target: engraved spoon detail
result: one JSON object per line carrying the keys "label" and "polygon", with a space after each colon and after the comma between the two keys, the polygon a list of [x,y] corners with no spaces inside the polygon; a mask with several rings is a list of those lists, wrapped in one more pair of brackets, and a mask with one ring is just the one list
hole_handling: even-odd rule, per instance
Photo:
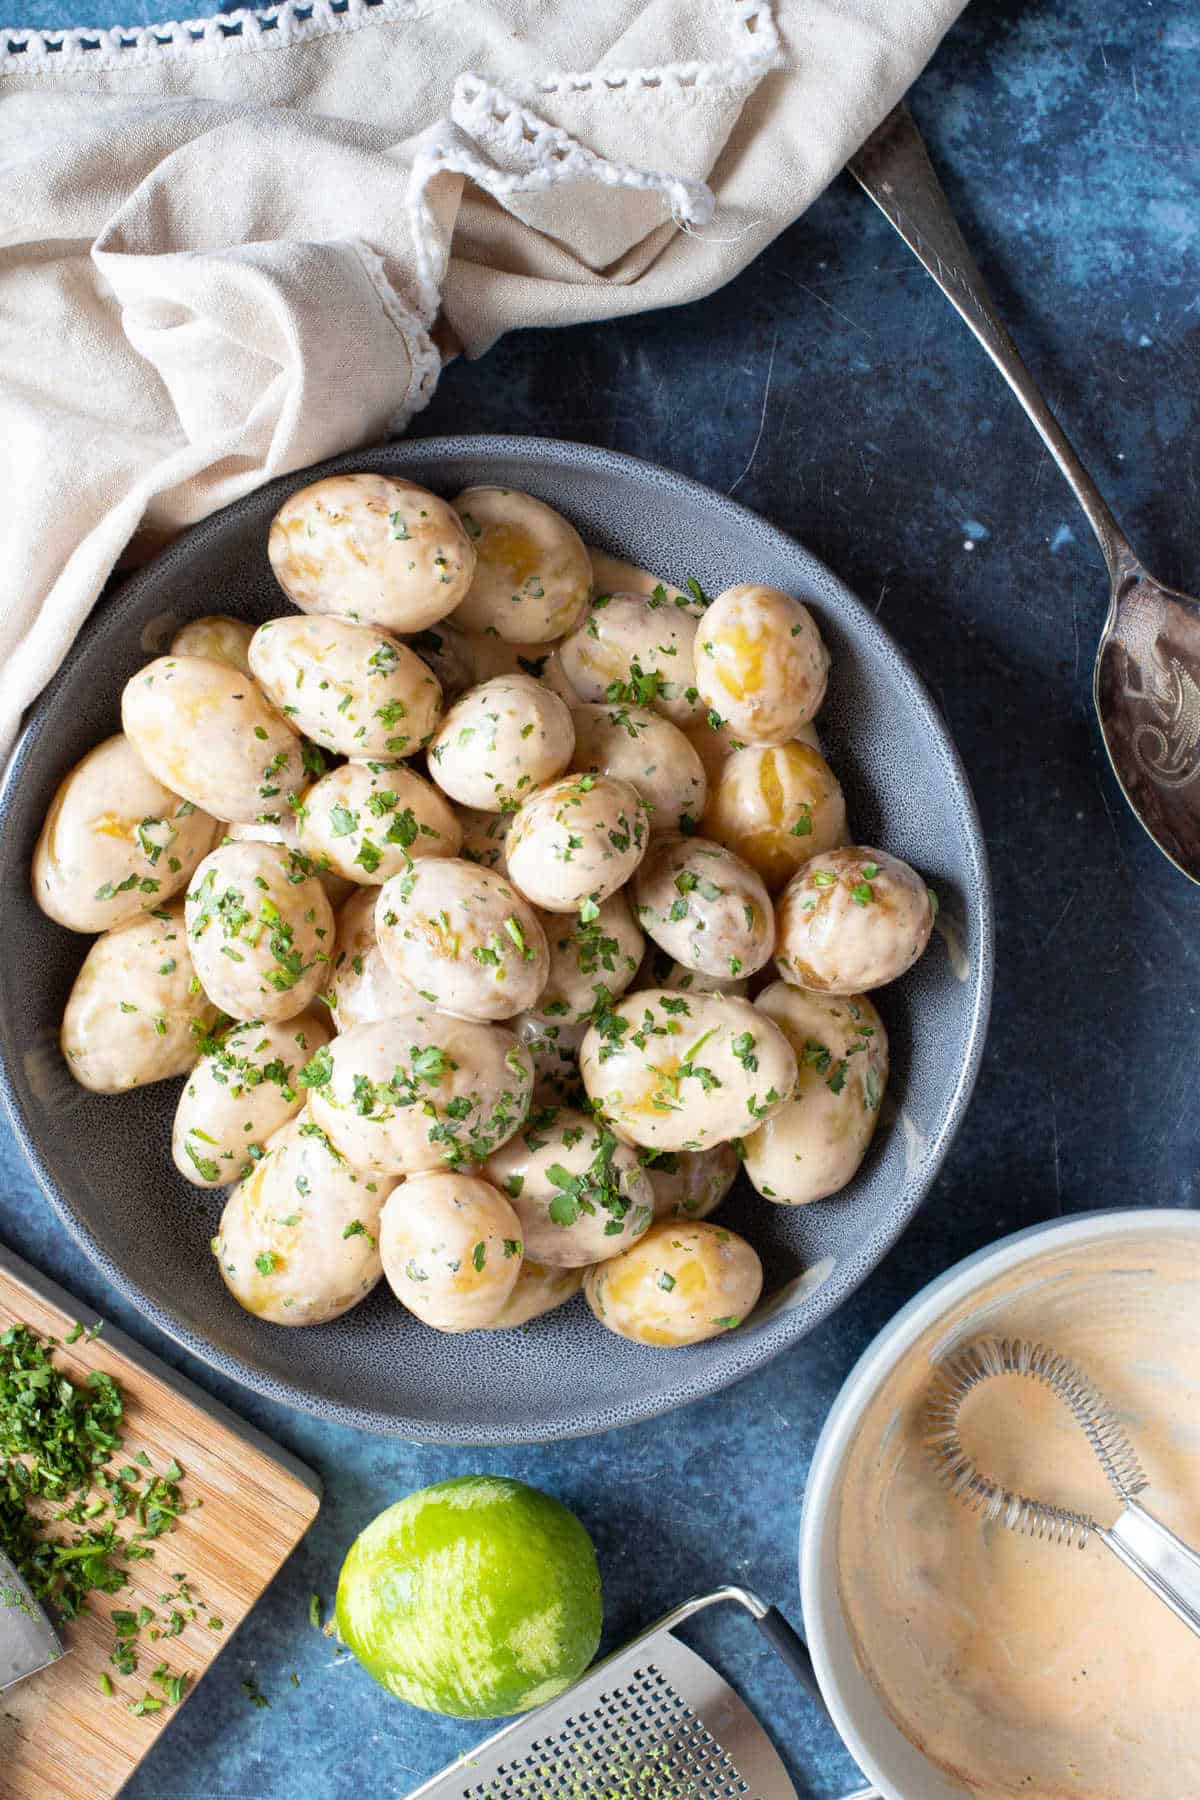
{"label": "engraved spoon detail", "polygon": [[1041,394],[999,316],[952,213],[911,113],[901,104],[883,122],[847,166],[950,301],[1005,378],[1079,502],[1099,542],[1110,576],[1110,605],[1095,663],[1093,693],[1104,743],[1115,774],[1135,815],[1164,854],[1191,880],[1200,882],[1200,601],[1161,584],[1145,569]]}

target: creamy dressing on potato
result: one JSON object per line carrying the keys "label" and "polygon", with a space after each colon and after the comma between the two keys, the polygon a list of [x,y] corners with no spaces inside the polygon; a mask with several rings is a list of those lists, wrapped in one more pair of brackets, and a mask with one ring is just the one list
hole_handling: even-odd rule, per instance
{"label": "creamy dressing on potato", "polygon": [[170,656],[199,656],[225,663],[243,675],[250,675],[249,648],[255,629],[244,621],[225,615],[207,615],[183,625],[171,640],[169,651]]}
{"label": "creamy dressing on potato", "polygon": [[653,840],[633,882],[639,925],[654,942],[683,965],[714,977],[735,979],[753,974],[769,961],[775,946],[775,922],[772,904],[760,877],[747,863],[720,844],[698,837],[671,836]]}
{"label": "creamy dressing on potato", "polygon": [[401,876],[394,876],[381,888],[374,917],[378,942],[388,968],[433,1006],[454,1016],[486,1020],[507,1018],[534,1005],[546,981],[550,961],[545,935],[534,911],[506,878],[462,860],[425,858]]}
{"label": "creamy dressing on potato", "polygon": [[691,598],[657,585],[647,594],[598,592],[583,623],[563,641],[558,651],[564,676],[583,701],[648,707],[682,727],[703,720],[706,707],[696,683],[694,652],[699,608]]}
{"label": "creamy dressing on potato", "polygon": [[510,878],[534,905],[551,912],[573,912],[587,901],[586,914],[626,883],[645,853],[649,837],[648,816],[636,790],[629,783],[605,776],[586,774],[561,779],[536,792],[516,813],[505,844]]}
{"label": "creamy dressing on potato", "polygon": [[710,1223],[683,1224],[675,1220],[661,1220],[630,1250],[589,1270],[583,1285],[588,1304],[599,1321],[616,1334],[650,1346],[677,1347],[697,1343],[738,1327],[758,1302],[763,1280],[761,1264],[752,1247],[738,1235]]}
{"label": "creamy dressing on potato", "polygon": [[173,1126],[172,1155],[177,1170],[194,1186],[212,1188],[246,1175],[264,1152],[266,1141],[304,1107],[306,1096],[297,1073],[330,1038],[329,1024],[311,1012],[285,1021],[246,1021],[215,1039],[191,1071],[180,1095]]}
{"label": "creamy dressing on potato", "polygon": [[868,991],[900,977],[920,957],[929,942],[934,920],[933,894],[910,866],[888,853],[867,847],[851,847],[816,856],[791,879],[779,902],[777,965],[784,979],[806,989],[846,995]]}
{"label": "creamy dressing on potato", "polygon": [[482,1162],[520,1127],[529,1109],[533,1077],[531,1058],[512,1031],[490,1024],[454,1018],[421,1005],[338,1035],[305,1072],[312,1116],[354,1167],[408,1175]]}
{"label": "creamy dressing on potato", "polygon": [[251,671],[264,693],[296,728],[334,754],[392,764],[415,754],[429,742],[442,713],[441,687],[429,666],[391,633],[342,618],[293,615],[264,623],[255,633],[248,652]]}
{"label": "creamy dressing on potato", "polygon": [[654,1190],[634,1151],[584,1111],[553,1107],[536,1111],[518,1133],[486,1162],[485,1173],[508,1197],[520,1221],[526,1252],[548,1266],[585,1267],[614,1255],[638,1240],[653,1222]]}
{"label": "creamy dressing on potato", "polygon": [[76,932],[103,932],[167,901],[185,886],[199,861],[211,848],[218,829],[217,821],[157,781],[122,733],[96,745],[65,777],[54,798],[35,847],[32,870],[33,894],[42,910],[55,921]]}
{"label": "creamy dressing on potato", "polygon": [[399,632],[417,632],[438,622],[457,607],[470,586],[475,570],[475,548],[452,507],[439,497],[402,478],[369,473],[327,477],[292,494],[275,515],[268,541],[268,556],[279,583],[290,600],[304,613],[334,613]]}
{"label": "creamy dressing on potato", "polygon": [[638,792],[648,813],[651,833],[666,833],[697,828],[707,797],[707,783],[700,757],[683,733],[667,719],[641,706],[581,705],[571,711],[575,742],[571,767],[578,772],[596,772],[629,782]]}
{"label": "creamy dressing on potato", "polygon": [[351,1168],[310,1120],[300,1117],[284,1125],[269,1141],[264,1155],[229,1195],[212,1247],[225,1285],[244,1309],[271,1323],[290,1326],[319,1324],[341,1316],[369,1294],[384,1274],[379,1247],[381,1209],[395,1182]]}
{"label": "creamy dressing on potato", "polygon": [[505,640],[539,644],[550,643],[572,629],[590,596],[591,566],[585,546],[569,522],[544,502],[517,490],[479,486],[466,489],[453,503],[476,552],[476,567],[465,599],[458,605],[454,623],[478,631],[492,631]]}
{"label": "creamy dressing on potato", "polygon": [[556,777],[569,766],[576,741],[571,715],[564,701],[527,675],[499,676],[469,691],[449,710],[429,749],[429,770],[436,784],[458,804],[485,811],[504,812],[515,810],[529,793]]}
{"label": "creamy dressing on potato", "polygon": [[384,1210],[381,1229],[381,1248],[385,1274],[395,1296],[427,1325],[450,1334],[479,1328],[491,1324],[511,1297],[524,1261],[520,1225],[513,1207],[492,1184],[480,1177],[445,1171],[412,1177],[396,1189]]}
{"label": "creamy dressing on potato", "polygon": [[233,1018],[290,1019],[305,1010],[326,980],[334,944],[333,912],[324,890],[303,859],[274,844],[224,843],[199,864],[187,891],[185,913],[188,942],[197,975],[210,999]]}
{"label": "creamy dressing on potato", "polygon": [[461,827],[448,803],[435,786],[406,766],[391,767],[370,763],[348,762],[330,771],[306,793],[298,814],[300,843],[305,852],[353,883],[381,886],[393,875],[406,871],[417,858],[457,856],[462,840]]}
{"label": "creamy dressing on potato", "polygon": [[880,1016],[865,995],[836,998],[806,992],[778,981],[758,995],[754,1006],[779,1026],[796,1052],[798,1082],[786,1105],[743,1142],[745,1171],[762,1197],[783,1205],[804,1205],[841,1191],[855,1175],[874,1133],[888,1076],[888,1039]]}
{"label": "creamy dressing on potato", "polygon": [[481,1329],[488,1330],[510,1329],[524,1325],[563,1305],[581,1291],[584,1269],[550,1267],[525,1256],[515,1284],[507,1300]]}
{"label": "creamy dressing on potato", "polygon": [[777,894],[797,870],[814,855],[848,843],[845,802],[839,782],[818,750],[799,740],[775,747],[748,746],[725,757],[710,792],[703,821],[705,833],[737,853],[760,875],[769,893]]}
{"label": "creamy dressing on potato", "polygon": [[789,742],[816,713],[824,697],[830,659],[811,614],[799,600],[775,588],[741,584],[725,591],[712,602],[705,615],[695,645],[696,683],[704,703],[726,723],[733,735],[749,744],[779,745]]}
{"label": "creamy dressing on potato", "polygon": [[338,912],[336,923],[336,945],[329,991],[330,1011],[340,1033],[359,1025],[373,1023],[420,1004],[415,990],[390,970],[376,939],[375,914],[379,889],[356,889]]}
{"label": "creamy dressing on potato", "polygon": [[549,947],[549,972],[538,1003],[538,1012],[546,1018],[581,1022],[589,1019],[597,999],[597,989],[602,986],[611,998],[625,992],[637,974],[645,941],[623,892],[617,892],[600,903],[595,917],[585,921],[577,915],[543,912],[540,916]]}
{"label": "creamy dressing on potato", "polygon": [[704,1219],[714,1212],[728,1193],[737,1177],[739,1159],[731,1144],[721,1143],[700,1151],[667,1151],[659,1153],[642,1152],[653,1191],[655,1218]]}

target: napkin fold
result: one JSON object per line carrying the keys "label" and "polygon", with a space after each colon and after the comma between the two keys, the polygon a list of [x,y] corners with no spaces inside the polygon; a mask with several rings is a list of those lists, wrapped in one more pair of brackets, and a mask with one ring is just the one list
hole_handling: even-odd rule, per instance
{"label": "napkin fold", "polygon": [[283,5],[160,26],[55,32],[0,30],[0,473],[7,499],[0,595],[0,754],[6,752],[22,712],[54,672],[134,532],[171,534],[279,474],[402,431],[433,393],[441,363],[430,331],[439,316],[473,357],[509,328],[604,318],[699,297],[729,279],[803,210],[907,88],[964,2],[951,0],[649,0],[289,0]]}

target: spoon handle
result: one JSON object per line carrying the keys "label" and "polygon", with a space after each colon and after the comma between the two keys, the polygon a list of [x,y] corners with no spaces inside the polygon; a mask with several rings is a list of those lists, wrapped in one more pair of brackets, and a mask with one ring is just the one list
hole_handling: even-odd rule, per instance
{"label": "spoon handle", "polygon": [[953,305],[1006,380],[1070,486],[1095,533],[1113,581],[1127,576],[1137,561],[1113,515],[1046,402],[997,313],[935,173],[919,130],[908,108],[902,103],[891,112],[848,164],[848,170],[871,197]]}

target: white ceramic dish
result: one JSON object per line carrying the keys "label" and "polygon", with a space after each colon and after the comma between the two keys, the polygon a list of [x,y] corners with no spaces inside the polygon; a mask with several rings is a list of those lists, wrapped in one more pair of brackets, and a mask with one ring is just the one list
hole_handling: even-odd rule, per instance
{"label": "white ceramic dish", "polygon": [[888,1800],[969,1800],[969,1791],[930,1762],[893,1722],[856,1658],[839,1593],[837,1541],[843,1477],[864,1416],[883,1385],[924,1334],[944,1319],[948,1322],[946,1347],[987,1327],[984,1315],[973,1323],[968,1303],[1000,1277],[1054,1254],[1081,1250],[1149,1230],[1200,1238],[1200,1211],[1136,1209],[1082,1215],[1040,1224],[1006,1238],[965,1259],[929,1284],[881,1330],[847,1378],[817,1443],[808,1480],[800,1532],[800,1579],[805,1632],[822,1693],[832,1720],[857,1763]]}

